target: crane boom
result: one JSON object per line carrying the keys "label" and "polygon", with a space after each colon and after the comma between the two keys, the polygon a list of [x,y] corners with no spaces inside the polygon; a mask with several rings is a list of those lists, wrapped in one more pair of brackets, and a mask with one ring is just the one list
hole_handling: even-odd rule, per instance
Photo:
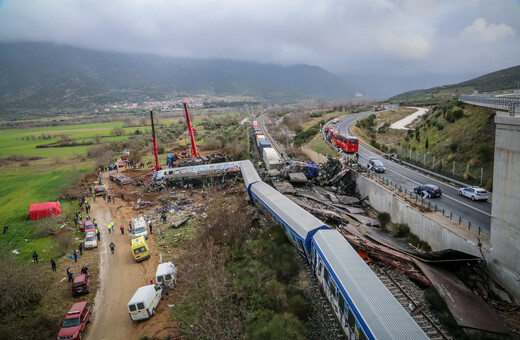
{"label": "crane boom", "polygon": [[191,140],[191,153],[192,157],[194,157],[198,158],[199,156],[196,145],[195,140],[194,133],[191,122],[190,116],[188,110],[187,103],[188,102],[184,101],[184,105],[186,116],[187,125]]}
{"label": "crane boom", "polygon": [[160,167],[159,168],[159,164],[158,153],[157,144],[154,126],[153,113],[153,109],[150,109],[150,113],[152,129],[153,145],[153,153],[155,157],[155,162],[154,171],[158,171]]}

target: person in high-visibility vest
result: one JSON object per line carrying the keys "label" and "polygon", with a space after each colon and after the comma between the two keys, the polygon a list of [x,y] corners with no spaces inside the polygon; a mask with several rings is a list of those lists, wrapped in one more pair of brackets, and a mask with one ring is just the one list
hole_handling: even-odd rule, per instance
{"label": "person in high-visibility vest", "polygon": [[107,228],[109,232],[110,234],[111,232],[111,228],[112,226],[110,222],[107,226]]}

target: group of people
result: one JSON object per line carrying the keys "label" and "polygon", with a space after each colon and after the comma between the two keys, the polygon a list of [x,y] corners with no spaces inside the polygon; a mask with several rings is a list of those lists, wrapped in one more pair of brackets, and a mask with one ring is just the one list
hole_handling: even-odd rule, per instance
{"label": "group of people", "polygon": [[114,222],[112,220],[107,226],[107,228],[110,234],[111,234],[111,233],[113,230],[114,226]]}

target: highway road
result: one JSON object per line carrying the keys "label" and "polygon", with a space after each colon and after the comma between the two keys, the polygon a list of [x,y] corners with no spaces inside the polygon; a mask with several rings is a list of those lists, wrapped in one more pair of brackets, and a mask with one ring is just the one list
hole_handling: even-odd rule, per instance
{"label": "highway road", "polygon": [[[379,174],[405,189],[411,190],[420,184],[433,184],[441,188],[443,195],[439,198],[425,199],[425,203],[429,199],[433,208],[436,204],[439,210],[445,209],[445,214],[449,216],[451,211],[455,220],[460,216],[465,223],[471,222],[471,227],[477,230],[481,227],[481,232],[489,235],[490,231],[491,211],[491,203],[484,201],[475,201],[458,195],[458,191],[459,187],[455,187],[404,166],[383,158],[374,152],[366,145],[360,142],[359,151],[359,164],[366,166],[370,157],[377,157],[382,161],[386,169],[385,173]],[[348,135],[349,127],[357,120],[365,117],[376,112],[370,111],[342,117],[339,122],[335,124],[342,134]]]}

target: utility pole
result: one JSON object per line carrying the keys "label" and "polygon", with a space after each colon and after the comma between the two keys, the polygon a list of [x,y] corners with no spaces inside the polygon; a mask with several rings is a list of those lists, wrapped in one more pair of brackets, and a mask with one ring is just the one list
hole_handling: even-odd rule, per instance
{"label": "utility pole", "polygon": [[154,171],[158,171],[159,169],[158,151],[157,146],[156,136],[154,128],[153,111],[153,109],[150,109],[150,113],[152,129],[153,145],[153,153],[155,157],[155,162]]}

